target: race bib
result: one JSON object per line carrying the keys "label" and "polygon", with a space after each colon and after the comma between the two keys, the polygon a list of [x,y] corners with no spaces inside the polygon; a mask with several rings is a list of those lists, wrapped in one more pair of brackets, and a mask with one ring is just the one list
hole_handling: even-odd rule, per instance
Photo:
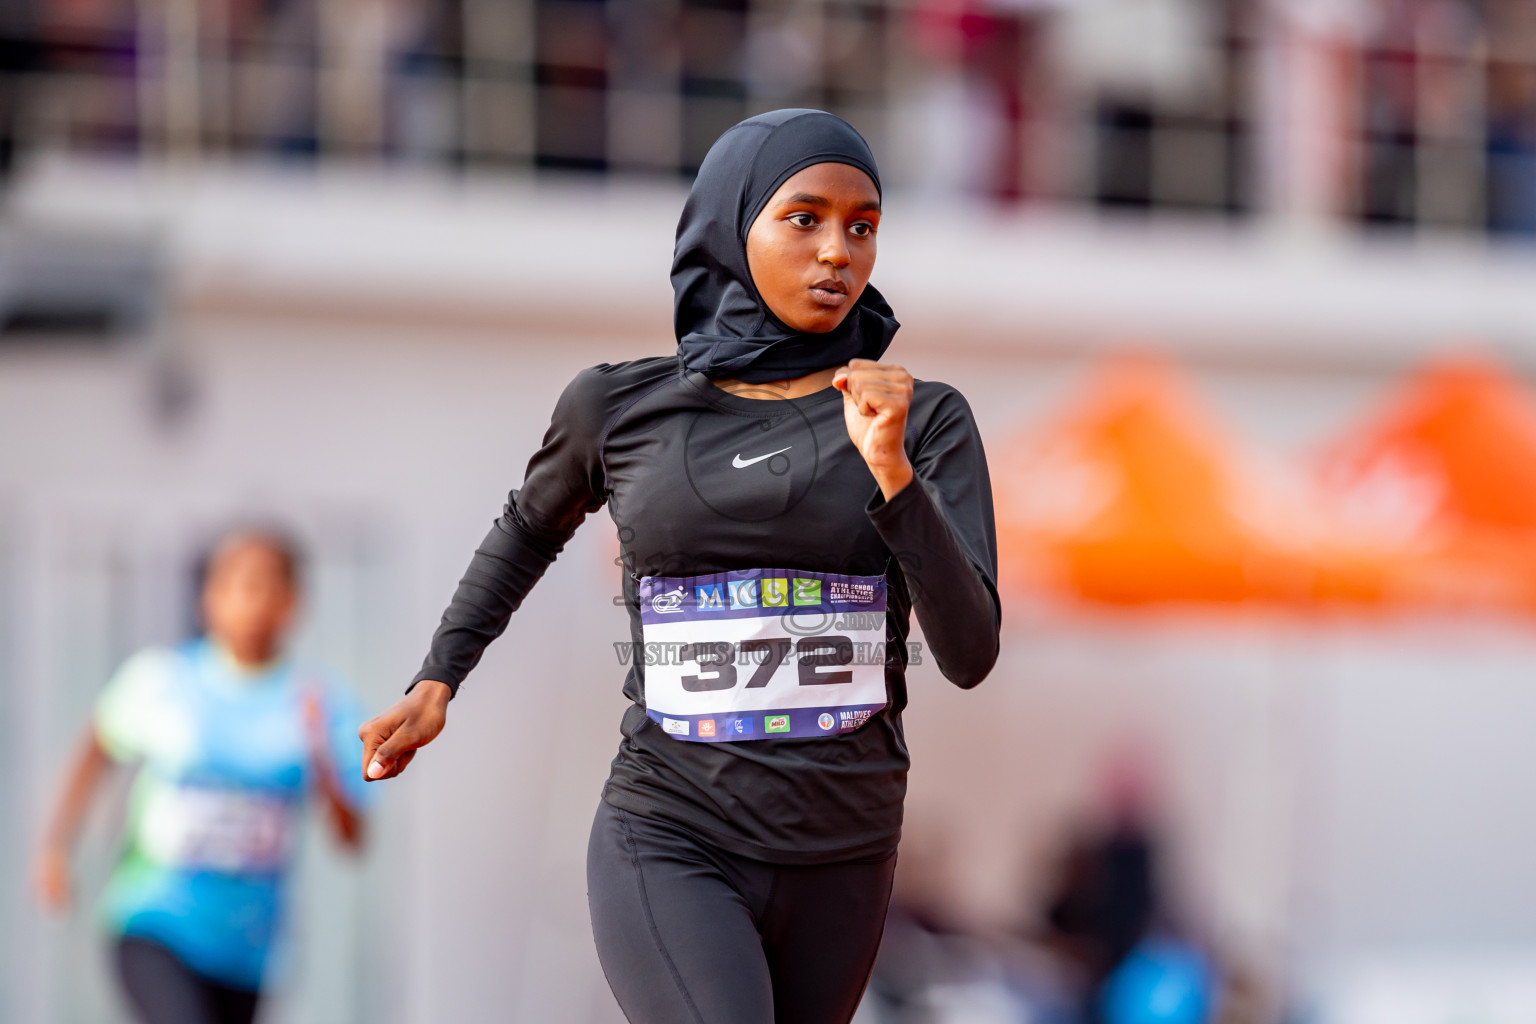
{"label": "race bib", "polygon": [[217,787],[165,785],[155,787],[147,796],[140,821],[138,844],[145,856],[168,867],[239,874],[279,871],[288,862],[292,809],[288,801],[269,795]]}
{"label": "race bib", "polygon": [[642,577],[639,590],[644,646],[645,700],[649,717],[676,740],[711,742],[834,736],[857,728],[886,705],[886,578],[783,570],[745,570],[689,577]]}

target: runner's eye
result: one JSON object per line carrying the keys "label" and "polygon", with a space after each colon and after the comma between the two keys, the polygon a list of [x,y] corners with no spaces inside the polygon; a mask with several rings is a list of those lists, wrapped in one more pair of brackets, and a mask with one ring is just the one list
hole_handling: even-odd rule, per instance
{"label": "runner's eye", "polygon": [[849,228],[857,237],[864,238],[871,237],[875,232],[875,226],[870,221],[858,221]]}
{"label": "runner's eye", "polygon": [[815,219],[810,213],[799,212],[791,215],[786,219],[797,227],[804,228],[814,227]]}

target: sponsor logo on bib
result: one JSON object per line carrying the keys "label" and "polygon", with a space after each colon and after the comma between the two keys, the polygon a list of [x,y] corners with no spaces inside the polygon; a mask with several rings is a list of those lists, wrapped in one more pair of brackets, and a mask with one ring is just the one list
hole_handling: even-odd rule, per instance
{"label": "sponsor logo on bib", "polygon": [[790,718],[786,715],[779,715],[765,717],[765,732],[770,733],[778,733],[790,731]]}
{"label": "sponsor logo on bib", "polygon": [[724,595],[724,587],[720,584],[710,584],[696,587],[697,605],[700,611],[712,612],[725,610]]}
{"label": "sponsor logo on bib", "polygon": [[698,724],[698,734],[701,738],[708,737],[714,737],[716,734],[716,723],[714,719],[703,719]]}
{"label": "sponsor logo on bib", "polygon": [[829,581],[829,599],[834,602],[856,604],[868,604],[874,602],[876,595],[874,584],[835,581]]}
{"label": "sponsor logo on bib", "polygon": [[753,721],[748,718],[734,718],[726,720],[724,727],[727,735],[742,736],[748,736],[753,735],[754,731]]}
{"label": "sponsor logo on bib", "polygon": [[822,603],[821,593],[822,587],[822,581],[818,579],[795,578],[793,601],[796,606],[818,605]]}
{"label": "sponsor logo on bib", "polygon": [[671,614],[680,613],[684,599],[684,592],[682,586],[670,591],[658,594],[651,600],[651,607],[659,614]]}
{"label": "sponsor logo on bib", "polygon": [[826,730],[832,730],[837,722],[832,714],[823,712],[818,719],[818,724],[821,729]]}
{"label": "sponsor logo on bib", "polygon": [[731,609],[758,608],[759,581],[755,580],[729,581],[730,599]]}
{"label": "sponsor logo on bib", "polygon": [[840,715],[844,729],[855,729],[864,724],[872,714],[871,710],[864,709],[855,711],[841,711]]}
{"label": "sponsor logo on bib", "polygon": [[663,717],[662,724],[665,732],[674,735],[689,735],[690,731],[690,721]]}
{"label": "sponsor logo on bib", "polygon": [[762,606],[766,608],[777,607],[785,607],[789,606],[788,587],[788,580],[783,578],[770,578],[761,580]]}

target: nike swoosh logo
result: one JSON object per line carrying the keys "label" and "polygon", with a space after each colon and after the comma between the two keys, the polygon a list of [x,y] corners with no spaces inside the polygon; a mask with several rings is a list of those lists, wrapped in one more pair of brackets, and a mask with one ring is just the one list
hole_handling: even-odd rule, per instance
{"label": "nike swoosh logo", "polygon": [[793,446],[785,446],[787,447],[750,459],[743,459],[738,453],[734,458],[732,463],[733,467],[739,469],[747,467],[772,457],[773,456],[789,450]]}

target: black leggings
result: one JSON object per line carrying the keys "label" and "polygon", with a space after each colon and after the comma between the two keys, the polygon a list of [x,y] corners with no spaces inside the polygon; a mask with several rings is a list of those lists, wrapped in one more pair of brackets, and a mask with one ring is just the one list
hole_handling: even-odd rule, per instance
{"label": "black leggings", "polygon": [[724,852],[678,827],[618,810],[602,802],[594,821],[588,852],[588,896],[597,951],[608,982],[630,1024],[847,1024],[856,1010],[878,951],[895,865],[895,853],[879,859],[810,866],[775,865]]}
{"label": "black leggings", "polygon": [[116,956],[119,977],[137,1017],[142,1024],[253,1024],[259,1002],[259,992],[227,986],[196,973],[164,946],[145,939],[126,937],[118,941]]}

